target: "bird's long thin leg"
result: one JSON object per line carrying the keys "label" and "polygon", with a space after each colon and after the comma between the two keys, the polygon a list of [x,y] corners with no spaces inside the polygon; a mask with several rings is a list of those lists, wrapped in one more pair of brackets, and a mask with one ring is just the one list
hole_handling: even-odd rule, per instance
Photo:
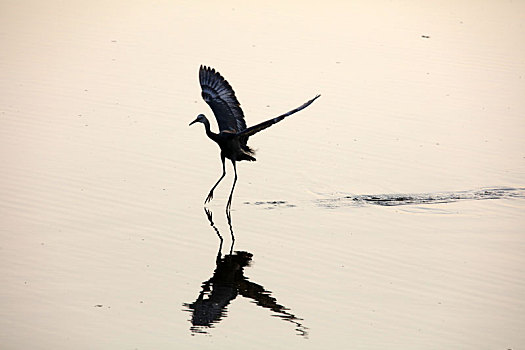
{"label": "bird's long thin leg", "polygon": [[211,189],[206,199],[205,200],[205,204],[212,200],[213,198],[213,191],[224,177],[226,173],[225,166],[225,158],[221,153],[222,168],[223,172],[221,176],[215,184]]}
{"label": "bird's long thin leg", "polygon": [[229,199],[227,203],[226,210],[228,212],[230,211],[231,207],[232,198],[233,194],[237,179],[236,164],[236,163],[233,159],[232,162],[234,170],[234,180]]}

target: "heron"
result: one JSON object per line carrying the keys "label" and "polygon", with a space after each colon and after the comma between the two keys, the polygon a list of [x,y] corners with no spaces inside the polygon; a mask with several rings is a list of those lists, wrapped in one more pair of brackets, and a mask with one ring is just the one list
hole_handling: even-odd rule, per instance
{"label": "heron", "polygon": [[237,180],[236,162],[241,161],[255,161],[255,151],[247,145],[248,138],[253,135],[279,122],[285,118],[307,107],[321,95],[318,95],[296,108],[284,114],[247,128],[243,112],[237,99],[234,91],[226,79],[217,71],[213,68],[201,65],[199,71],[199,79],[202,91],[201,94],[205,102],[211,107],[219,128],[219,133],[212,132],[210,126],[210,122],[204,114],[199,114],[196,119],[189,124],[200,123],[204,124],[206,135],[220,147],[220,154],[222,165],[222,174],[218,180],[213,186],[205,200],[205,204],[209,202],[213,199],[213,192],[226,174],[225,159],[228,158],[232,163],[234,171],[234,180],[227,204],[226,209],[228,212],[231,208],[232,197]]}

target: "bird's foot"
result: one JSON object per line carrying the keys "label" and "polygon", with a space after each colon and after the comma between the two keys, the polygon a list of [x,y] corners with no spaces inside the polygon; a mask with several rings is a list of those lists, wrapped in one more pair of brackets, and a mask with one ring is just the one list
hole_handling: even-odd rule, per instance
{"label": "bird's foot", "polygon": [[205,200],[205,204],[206,204],[212,200],[213,198],[213,191],[210,191],[210,192]]}

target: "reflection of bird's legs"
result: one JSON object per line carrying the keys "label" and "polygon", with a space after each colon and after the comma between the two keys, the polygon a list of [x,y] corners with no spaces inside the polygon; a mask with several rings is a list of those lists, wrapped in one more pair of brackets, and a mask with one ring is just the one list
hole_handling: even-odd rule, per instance
{"label": "reflection of bird's legs", "polygon": [[230,230],[232,241],[230,249],[230,253],[228,254],[232,255],[233,251],[234,244],[235,242],[235,238],[231,221],[231,212],[228,210],[226,211],[227,219]]}
{"label": "reflection of bird's legs", "polygon": [[226,208],[226,211],[229,212],[231,208],[232,197],[237,179],[236,164],[234,160],[232,160],[232,162],[234,170],[234,180],[233,184],[229,198]]}
{"label": "reflection of bird's legs", "polygon": [[210,225],[215,231],[220,241],[219,248],[216,260],[216,264],[219,264],[220,261],[222,256],[222,252],[223,238],[219,231],[215,225],[212,218],[212,213],[209,209],[205,208],[204,207],[205,212],[210,223]]}
{"label": "reflection of bird's legs", "polygon": [[221,154],[222,167],[223,171],[223,172],[220,178],[219,179],[211,189],[205,201],[205,204],[212,200],[213,198],[213,191],[224,177],[226,173],[225,168],[225,157]]}

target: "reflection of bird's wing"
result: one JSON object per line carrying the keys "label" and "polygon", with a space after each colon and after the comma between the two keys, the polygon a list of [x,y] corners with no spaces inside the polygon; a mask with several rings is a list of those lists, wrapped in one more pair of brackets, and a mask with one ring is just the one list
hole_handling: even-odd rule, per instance
{"label": "reflection of bird's wing", "polygon": [[271,292],[267,291],[264,287],[260,285],[250,281],[245,278],[238,283],[239,288],[238,289],[240,295],[244,297],[252,299],[258,305],[270,309],[275,312],[284,312],[289,309],[279,304],[278,305],[276,298],[271,296]]}
{"label": "reflection of bird's wing", "polygon": [[241,107],[230,84],[217,72],[212,68],[200,65],[199,78],[202,91],[202,97],[212,109],[217,121],[220,131],[226,131],[239,132],[246,129],[246,125]]}
{"label": "reflection of bird's wing", "polygon": [[289,312],[289,309],[282,305],[278,304],[276,299],[262,286],[249,281],[245,277],[238,285],[239,294],[244,297],[252,299],[258,305],[264,308],[268,308],[277,314],[273,315],[293,324],[296,326],[297,334],[306,337],[308,334],[307,330],[308,328],[301,323],[302,319]]}
{"label": "reflection of bird's wing", "polygon": [[250,127],[238,133],[239,136],[243,137],[248,137],[271,126],[272,125],[297,112],[300,111],[308,106],[321,95],[317,95],[317,96],[298,107],[284,114],[279,116]]}

